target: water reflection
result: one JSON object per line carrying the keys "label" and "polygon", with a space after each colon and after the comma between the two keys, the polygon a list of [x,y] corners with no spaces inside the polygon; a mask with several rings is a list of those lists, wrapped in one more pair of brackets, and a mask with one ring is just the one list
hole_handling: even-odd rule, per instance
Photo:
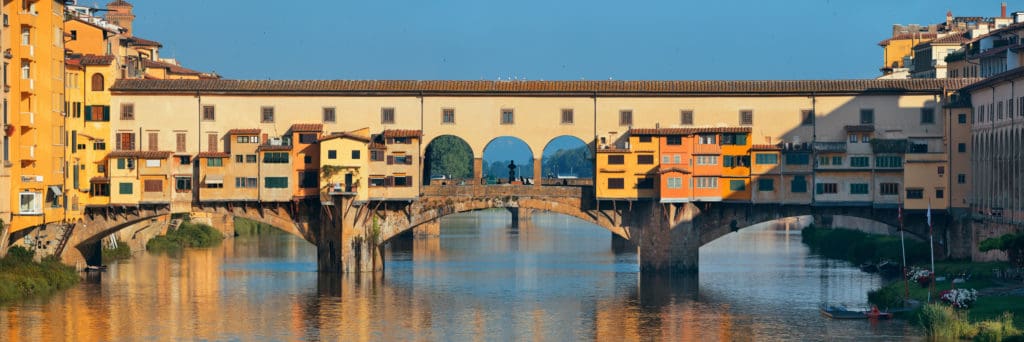
{"label": "water reflection", "polygon": [[823,320],[815,310],[822,301],[863,305],[865,290],[879,286],[879,280],[852,267],[810,256],[796,233],[773,229],[745,230],[719,240],[701,249],[701,275],[674,277],[639,274],[636,253],[613,253],[610,233],[565,216],[535,214],[532,223],[511,229],[507,212],[494,211],[455,216],[443,222],[441,238],[409,240],[393,244],[385,254],[386,272],[343,276],[316,274],[314,247],[287,234],[236,238],[217,248],[187,251],[181,255],[143,255],[112,266],[99,283],[87,283],[52,298],[25,302],[0,309],[0,336],[6,341],[184,339],[297,340],[339,339],[349,341],[382,340],[750,340],[891,339],[916,333],[901,322],[882,322],[874,327],[863,321],[844,322]]}

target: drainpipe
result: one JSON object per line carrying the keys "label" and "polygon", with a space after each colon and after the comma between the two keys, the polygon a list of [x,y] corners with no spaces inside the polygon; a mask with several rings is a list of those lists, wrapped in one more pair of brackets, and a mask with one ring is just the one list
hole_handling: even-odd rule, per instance
{"label": "drainpipe", "polygon": [[811,196],[811,205],[814,206],[816,202],[816,173],[815,169],[816,157],[816,153],[814,153],[814,142],[816,142],[816,127],[817,123],[816,98],[816,92],[812,92],[811,96],[812,108],[812,112],[814,116],[814,120],[812,122],[812,137],[810,145],[809,162],[811,169],[811,174],[809,187],[807,189]]}
{"label": "drainpipe", "polygon": [[[424,165],[424,155],[423,144],[424,118],[424,95],[422,89],[419,93],[420,115],[420,122],[421,134],[418,140],[418,144],[419,156],[418,155],[419,163],[418,168],[420,176],[425,179],[421,179],[419,187],[421,191],[419,192],[422,196],[422,186],[426,181],[429,186],[430,176],[425,174]],[[372,140],[372,133],[371,138]]]}

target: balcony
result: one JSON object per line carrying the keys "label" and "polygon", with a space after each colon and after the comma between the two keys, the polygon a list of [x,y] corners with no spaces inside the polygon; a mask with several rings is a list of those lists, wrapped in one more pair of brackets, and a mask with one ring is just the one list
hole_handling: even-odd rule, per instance
{"label": "balcony", "polygon": [[20,89],[22,93],[30,94],[34,93],[34,80],[32,79],[21,79],[20,82]]}
{"label": "balcony", "polygon": [[721,146],[717,144],[698,144],[694,146],[693,155],[721,155]]}
{"label": "balcony", "polygon": [[7,59],[12,59],[13,57],[13,55],[11,49],[5,49],[3,53],[4,58]]}
{"label": "balcony", "polygon": [[26,60],[35,60],[34,47],[34,45],[21,45],[20,48],[21,54],[20,58]]}
{"label": "balcony", "polygon": [[27,146],[21,146],[21,156],[20,156],[22,160],[32,160],[32,161],[36,160],[36,146],[34,145],[31,145]]}
{"label": "balcony", "polygon": [[24,128],[34,128],[35,125],[34,118],[35,117],[33,112],[21,112],[19,117],[20,121],[20,126]]}
{"label": "balcony", "polygon": [[35,27],[37,22],[38,12],[33,9],[28,10],[22,10],[18,12],[19,17],[19,21],[21,25],[26,26]]}

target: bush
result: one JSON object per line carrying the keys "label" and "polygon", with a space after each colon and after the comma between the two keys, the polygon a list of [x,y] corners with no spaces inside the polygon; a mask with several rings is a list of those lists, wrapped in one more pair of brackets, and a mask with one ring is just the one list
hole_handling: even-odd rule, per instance
{"label": "bush", "polygon": [[76,271],[72,267],[64,265],[55,257],[48,257],[37,263],[32,260],[34,253],[19,246],[10,248],[8,255],[0,260],[0,303],[27,297],[46,294],[68,288],[78,283],[79,279]]}
{"label": "bush", "polygon": [[168,232],[166,235],[158,236],[147,242],[146,247],[148,251],[168,251],[179,250],[184,248],[195,247],[201,248],[206,247],[210,247],[219,244],[224,238],[220,232],[208,225],[202,224],[184,223],[175,230]]}
{"label": "bush", "polygon": [[977,333],[977,328],[966,319],[965,314],[961,314],[956,312],[949,306],[937,304],[926,304],[922,308],[918,318],[919,323],[930,337],[934,338],[955,339],[966,339],[973,338]]}
{"label": "bush", "polygon": [[101,258],[103,264],[107,264],[113,261],[122,260],[131,258],[132,254],[131,248],[125,243],[123,241],[117,240],[117,248],[108,248],[104,246],[101,251]]}
{"label": "bush", "polygon": [[[812,225],[802,230],[802,242],[808,245],[812,251],[828,258],[847,260],[855,264],[871,261],[886,260],[902,260],[899,237],[868,234],[863,232],[848,229],[838,228],[833,229],[816,227]],[[928,260],[929,250],[926,243],[909,239],[905,241],[907,257],[907,261],[911,264]]]}
{"label": "bush", "polygon": [[901,289],[893,286],[886,286],[879,289],[868,292],[868,302],[880,308],[891,308],[902,307],[904,301]]}
{"label": "bush", "polygon": [[989,320],[978,323],[978,333],[974,340],[981,341],[993,341],[995,342],[1007,340],[1007,338],[1012,336],[1021,337],[1022,332],[1013,325],[1013,314],[1009,312],[1006,312],[996,320]]}

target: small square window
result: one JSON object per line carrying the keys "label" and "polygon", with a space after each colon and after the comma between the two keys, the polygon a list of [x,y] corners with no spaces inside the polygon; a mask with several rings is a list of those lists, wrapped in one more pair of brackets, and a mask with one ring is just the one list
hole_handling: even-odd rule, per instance
{"label": "small square window", "polygon": [[395,109],[393,108],[382,108],[381,111],[381,123],[384,124],[394,124],[395,122]]}
{"label": "small square window", "polygon": [[274,118],[275,112],[274,107],[268,106],[263,106],[265,107],[261,107],[261,123],[272,123],[274,122]]}
{"label": "small square window", "polygon": [[514,111],[511,109],[502,109],[501,112],[501,124],[505,125],[509,125],[514,124]]}
{"label": "small square window", "polygon": [[337,151],[335,150],[328,150],[327,158],[333,160],[337,158]]}
{"label": "small square window", "polygon": [[574,114],[573,109],[562,109],[561,114],[561,124],[573,124],[574,122]]}
{"label": "small square window", "polygon": [[622,110],[621,112],[620,110],[619,121],[619,125],[622,126],[632,126],[633,122],[633,112],[630,110]]}
{"label": "small square window", "polygon": [[740,111],[740,125],[753,125],[753,111],[749,110],[742,110],[744,111]]}
{"label": "small square window", "polygon": [[336,122],[336,109],[333,107],[327,107],[323,108],[323,122],[326,123],[332,123]]}
{"label": "small square window", "polygon": [[694,123],[693,111],[691,110],[682,110],[681,113],[681,124],[684,125],[693,125]]}
{"label": "small square window", "polygon": [[211,105],[204,105],[203,108],[202,117],[203,121],[215,121],[215,107]]}
{"label": "small square window", "polygon": [[352,150],[351,153],[351,159],[357,160],[361,158],[361,151],[357,150]]}
{"label": "small square window", "polygon": [[860,124],[874,124],[874,110],[872,109],[861,109],[860,112]]}
{"label": "small square window", "polygon": [[455,122],[455,110],[450,108],[447,108],[442,110],[442,123],[445,124],[454,124]]}

